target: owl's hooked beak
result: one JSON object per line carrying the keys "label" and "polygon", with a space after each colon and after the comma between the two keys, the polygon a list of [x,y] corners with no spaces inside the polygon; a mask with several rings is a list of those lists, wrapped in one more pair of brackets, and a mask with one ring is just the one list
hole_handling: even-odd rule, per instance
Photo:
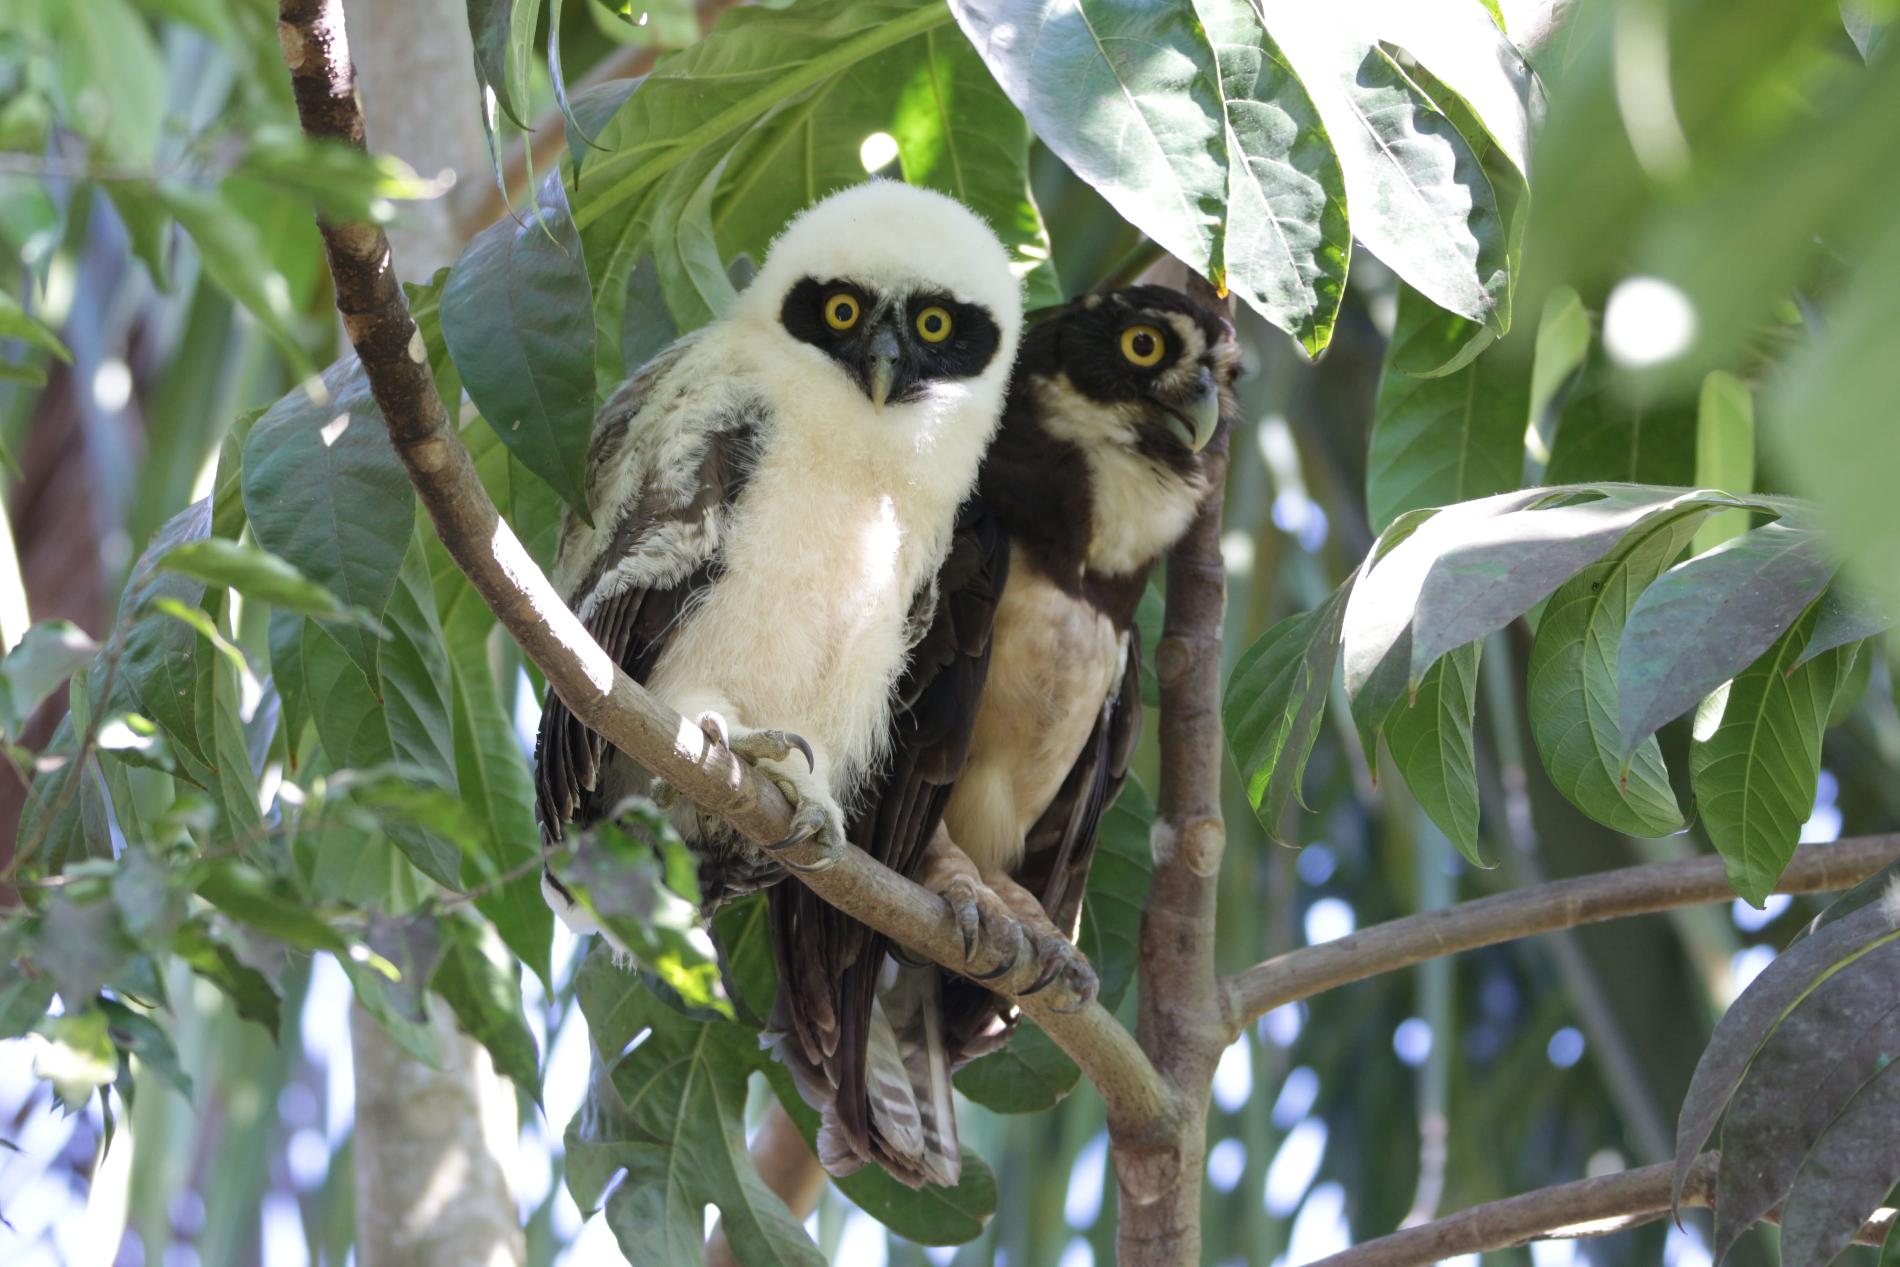
{"label": "owl's hooked beak", "polygon": [[1221,402],[1218,385],[1211,371],[1203,365],[1198,374],[1195,394],[1183,401],[1173,402],[1162,400],[1155,401],[1168,416],[1168,429],[1191,453],[1199,453],[1211,440],[1219,423]]}
{"label": "owl's hooked beak", "polygon": [[895,385],[903,355],[903,350],[897,331],[887,319],[880,322],[867,339],[864,375],[865,389],[876,411],[881,412]]}

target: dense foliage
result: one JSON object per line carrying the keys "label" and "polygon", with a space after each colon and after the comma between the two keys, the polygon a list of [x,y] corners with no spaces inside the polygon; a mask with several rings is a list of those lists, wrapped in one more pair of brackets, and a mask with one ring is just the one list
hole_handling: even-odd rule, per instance
{"label": "dense foliage", "polygon": [[[1533,48],[1481,0],[1325,4],[1304,0],[813,0],[732,10],[701,40],[682,10],[659,14],[670,51],[647,77],[567,90],[561,62],[599,58],[619,25],[595,4],[468,2],[495,155],[542,105],[565,117],[568,151],[442,274],[409,290],[433,370],[494,500],[544,567],[563,502],[577,511],[594,405],[665,340],[721,315],[788,216],[870,173],[944,189],[986,216],[1010,249],[1033,307],[1134,275],[1167,252],[1235,296],[1259,371],[1245,390],[1258,432],[1235,437],[1226,731],[1238,778],[1222,946],[1236,967],[1292,940],[1297,911],[1347,891],[1366,917],[1446,902],[1498,863],[1507,882],[1614,864],[1638,837],[1712,846],[1747,902],[1763,905],[1814,811],[1825,764],[1850,824],[1893,826],[1899,734],[1884,636],[1899,605],[1891,304],[1900,287],[1900,53],[1879,9],[1777,0],[1602,0]],[[294,132],[269,6],[249,0],[15,0],[0,19],[0,212],[3,441],[18,460],[59,390],[92,394],[125,326],[108,301],[130,251],[145,272],[134,293],[175,327],[144,379],[145,469],[118,472],[123,541],[148,538],[97,641],[66,620],[15,628],[0,605],[0,732],[29,791],[4,866],[0,1039],[36,1033],[38,1068],[65,1106],[119,1113],[164,1085],[197,1096],[207,1014],[289,1037],[315,954],[419,1061],[437,1057],[426,1009],[445,1004],[538,1114],[550,1031],[576,999],[603,1067],[564,1144],[566,1183],[638,1263],[696,1261],[712,1203],[746,1263],[826,1260],[744,1156],[749,1083],[816,1124],[755,1037],[773,985],[756,900],[697,928],[690,869],[660,816],[556,861],[591,908],[637,951],[643,988],[592,953],[564,976],[539,878],[522,724],[538,686],[421,516],[354,358],[339,359],[311,211],[384,221],[432,187],[398,164],[310,144]],[[1295,1122],[1337,1132],[1322,1178],[1344,1184],[1355,1238],[1406,1215],[1421,1117],[1452,1144],[1434,1182],[1460,1203],[1576,1172],[1602,1148],[1657,1160],[1656,1106],[1682,1094],[1685,1164],[1726,1114],[1718,1250],[1785,1198],[1784,1256],[1824,1264],[1900,1177],[1891,911],[1874,901],[1803,939],[1727,1016],[1688,1086],[1717,981],[1696,980],[1669,932],[1595,964],[1484,958],[1457,1002],[1449,963],[1420,969],[1418,990],[1270,1018],[1236,1047],[1254,1093],[1219,1101],[1222,1138],[1246,1142],[1239,1176],[1209,1198],[1209,1251],[1265,1262],[1287,1246],[1266,1159]],[[1049,1128],[982,1119],[957,1189],[912,1194],[870,1169],[839,1187],[898,1236],[920,1244],[1004,1243],[1028,1262],[1053,1261],[1065,1239],[1042,1229],[1101,1119],[1068,1059],[1029,1025],[957,1079],[969,1101]],[[1112,1008],[1131,990],[1152,806],[1133,785],[1107,825],[1081,935]],[[1437,1036],[1421,1076],[1396,1067],[1287,1106],[1287,1074],[1365,1061],[1414,1010]],[[1607,1071],[1531,1115],[1508,1096],[1555,1089],[1543,1045],[1567,1014],[1551,980],[1575,995]],[[1646,953],[1673,965],[1608,1007],[1603,994]],[[1691,956],[1739,949],[1732,927],[1683,924]],[[1319,846],[1293,867],[1267,840]],[[1672,1034],[1633,1055],[1633,1028]]]}

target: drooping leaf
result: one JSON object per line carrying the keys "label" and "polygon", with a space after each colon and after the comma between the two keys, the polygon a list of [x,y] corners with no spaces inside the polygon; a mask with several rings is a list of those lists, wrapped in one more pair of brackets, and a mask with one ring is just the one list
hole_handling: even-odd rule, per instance
{"label": "drooping leaf", "polygon": [[1527,423],[1547,444],[1558,423],[1552,408],[1585,360],[1593,336],[1590,319],[1576,291],[1568,287],[1558,287],[1550,291],[1540,315],[1534,351]]}
{"label": "drooping leaf", "polygon": [[488,1050],[497,1071],[513,1080],[529,1099],[540,1102],[539,1060],[534,1037],[523,1014],[518,968],[486,942],[480,922],[453,916],[441,921],[443,953],[429,986],[448,1003],[460,1028]]}
{"label": "drooping leaf", "polygon": [[497,105],[518,128],[527,129],[530,125],[528,70],[532,63],[532,43],[541,0],[467,0],[468,23],[473,45],[478,79],[485,90],[493,92]]}
{"label": "drooping leaf", "polygon": [[1626,757],[1647,737],[1761,656],[1823,590],[1833,570],[1812,530],[1785,519],[1754,530],[1676,566],[1650,585],[1630,610],[1618,664],[1618,712],[1621,750]]}
{"label": "drooping leaf", "polygon": [[1813,611],[1790,628],[1753,664],[1704,700],[1698,712],[1690,752],[1691,781],[1700,818],[1724,861],[1731,884],[1751,904],[1760,907],[1796,848],[1802,825],[1812,813],[1820,767],[1822,737],[1836,694],[1853,662],[1853,647],[1831,651],[1797,668],[1793,665],[1815,622]]}
{"label": "drooping leaf", "polygon": [[1842,1253],[1885,1196],[1900,1180],[1900,1062],[1889,1048],[1884,1066],[1871,1076],[1811,1150],[1788,1196],[1782,1224],[1782,1260],[1790,1267],[1825,1267]]}
{"label": "drooping leaf", "polygon": [[1501,355],[1483,356],[1453,373],[1434,377],[1415,377],[1400,368],[1407,361],[1438,363],[1439,354],[1423,355],[1419,348],[1443,349],[1453,328],[1469,329],[1470,323],[1437,307],[1410,287],[1401,286],[1397,315],[1376,399],[1367,465],[1368,518],[1380,530],[1406,510],[1466,501],[1518,487],[1522,476],[1530,365]]}
{"label": "drooping leaf", "polygon": [[1900,1052],[1900,1005],[1893,997],[1891,983],[1900,969],[1900,944],[1888,943],[1823,981],[1792,1010],[1763,1045],[1736,1088],[1722,1127],[1722,1161],[1717,1184],[1715,1253],[1719,1262],[1738,1237],[1784,1199],[1810,1149],[1877,1067]]}
{"label": "drooping leaf", "polygon": [[[1755,432],[1753,399],[1747,386],[1726,371],[1712,371],[1703,381],[1698,401],[1695,484],[1741,494],[1753,491],[1755,483]],[[1745,511],[1724,511],[1711,516],[1697,532],[1695,553],[1703,553],[1749,529],[1749,517]]]}
{"label": "drooping leaf", "polygon": [[1246,0],[1195,0],[1195,7],[1215,52],[1226,142],[1228,176],[1222,249],[1227,287],[1316,356],[1328,345],[1344,289],[1350,246],[1343,174],[1310,97]]}
{"label": "drooping leaf", "polygon": [[[390,599],[414,529],[414,496],[356,358],[348,356],[324,372],[320,388],[309,385],[292,391],[257,420],[245,444],[242,483],[244,505],[258,543],[350,606],[380,620]],[[378,650],[376,638],[365,630],[332,624],[325,632],[372,682]]]}
{"label": "drooping leaf", "polygon": [[1891,628],[1895,622],[1894,617],[1881,607],[1842,590],[1839,585],[1832,585],[1821,597],[1813,630],[1795,662],[1799,666],[1827,651],[1873,637]]}
{"label": "drooping leaf", "polygon": [[1423,676],[1413,699],[1401,700],[1383,724],[1383,733],[1394,761],[1411,792],[1432,819],[1471,864],[1484,869],[1497,864],[1479,849],[1479,804],[1473,731],[1481,643],[1475,642],[1444,655]]}
{"label": "drooping leaf", "polygon": [[1497,198],[1476,154],[1454,125],[1378,44],[1378,35],[1334,6],[1315,7],[1298,0],[1262,0],[1264,23],[1314,101],[1343,169],[1353,233],[1371,251],[1432,302],[1502,333],[1508,326],[1509,263]]}
{"label": "drooping leaf", "polygon": [[0,339],[23,341],[67,362],[72,361],[72,356],[54,330],[43,321],[25,312],[19,302],[11,293],[0,292]]}
{"label": "drooping leaf", "polygon": [[1370,21],[1379,38],[1402,48],[1463,101],[1494,144],[1523,178],[1530,177],[1531,134],[1544,112],[1544,94],[1530,65],[1489,13],[1472,0],[1404,0],[1400,3],[1374,6]]}
{"label": "drooping leaf", "polygon": [[299,337],[288,283],[271,261],[258,229],[221,190],[161,184],[157,189],[164,206],[189,235],[208,274],[228,293],[245,307],[274,338],[300,377],[309,375],[314,369]]}
{"label": "drooping leaf", "polygon": [[231,947],[216,939],[202,921],[194,921],[181,927],[173,937],[172,949],[197,975],[210,982],[226,995],[241,1018],[258,1024],[275,1038],[280,1026],[281,998],[268,979],[260,972],[241,961]]}
{"label": "drooping leaf", "polygon": [[1793,1008],[1844,965],[1900,937],[1891,913],[1876,902],[1826,925],[1789,947],[1769,964],[1722,1017],[1698,1063],[1679,1115],[1672,1202],[1679,1205],[1683,1185],[1692,1162],[1709,1138],[1752,1059]]}
{"label": "drooping leaf", "polygon": [[1277,840],[1287,806],[1299,797],[1301,776],[1317,735],[1340,647],[1341,625],[1352,587],[1348,582],[1313,611],[1283,620],[1240,656],[1229,679],[1222,705],[1223,725],[1230,748],[1246,782],[1249,801],[1267,832]]}
{"label": "drooping leaf", "polygon": [[78,669],[92,659],[98,647],[84,632],[67,620],[42,621],[30,627],[15,647],[0,660],[0,734],[16,741],[28,717]]}
{"label": "drooping leaf", "polygon": [[1194,11],[1186,5],[1138,6],[1091,0],[953,0],[951,8],[964,33],[1040,139],[1133,225],[1192,268],[1222,285],[1227,271],[1217,230],[1228,193],[1228,156],[1214,51]]}
{"label": "drooping leaf", "polygon": [[1530,729],[1545,767],[1557,788],[1580,810],[1611,829],[1640,837],[1661,837],[1680,830],[1684,824],[1659,747],[1652,735],[1625,761],[1617,727],[1617,663],[1628,613],[1642,591],[1679,558],[1705,511],[1693,506],[1655,516],[1630,531],[1611,556],[1583,570],[1553,593],[1540,618],[1528,665],[1527,690]]}
{"label": "drooping leaf", "polygon": [[558,171],[544,180],[537,194],[538,217],[502,220],[474,238],[451,272],[441,300],[442,333],[471,400],[506,446],[586,520],[584,461],[594,413],[594,333],[592,293],[585,259]]}

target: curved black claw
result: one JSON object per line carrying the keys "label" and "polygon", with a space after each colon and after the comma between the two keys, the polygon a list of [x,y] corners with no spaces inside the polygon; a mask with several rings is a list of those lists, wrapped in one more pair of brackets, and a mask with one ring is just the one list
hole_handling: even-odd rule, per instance
{"label": "curved black claw", "polygon": [[815,773],[815,755],[811,746],[801,735],[787,731],[784,736],[787,743],[796,748],[805,756],[808,764],[808,771]]}
{"label": "curved black claw", "polygon": [[795,847],[808,841],[819,832],[819,825],[812,822],[803,822],[795,824],[790,834],[778,842],[766,844],[761,847],[767,851],[776,853]]}
{"label": "curved black claw", "polygon": [[1017,997],[1026,997],[1039,993],[1053,983],[1062,972],[1065,966],[1061,961],[1057,960],[1049,965],[1038,979],[1029,986],[1019,992]]}
{"label": "curved black claw", "polygon": [[1020,955],[1020,946],[1012,950],[1005,962],[993,969],[985,972],[977,972],[971,971],[963,974],[973,981],[984,982],[995,980],[1005,975],[1015,967]]}

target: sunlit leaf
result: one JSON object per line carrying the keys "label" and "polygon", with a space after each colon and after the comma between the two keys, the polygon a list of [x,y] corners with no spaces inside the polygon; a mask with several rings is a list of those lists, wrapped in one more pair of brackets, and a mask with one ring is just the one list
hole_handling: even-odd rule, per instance
{"label": "sunlit leaf", "polygon": [[[1714,371],[1705,377],[1698,398],[1695,485],[1738,493],[1751,492],[1755,486],[1755,428],[1753,399],[1747,386],[1728,372]],[[1696,553],[1703,553],[1749,529],[1749,515],[1743,511],[1722,511],[1711,516],[1697,532],[1694,544]]]}

